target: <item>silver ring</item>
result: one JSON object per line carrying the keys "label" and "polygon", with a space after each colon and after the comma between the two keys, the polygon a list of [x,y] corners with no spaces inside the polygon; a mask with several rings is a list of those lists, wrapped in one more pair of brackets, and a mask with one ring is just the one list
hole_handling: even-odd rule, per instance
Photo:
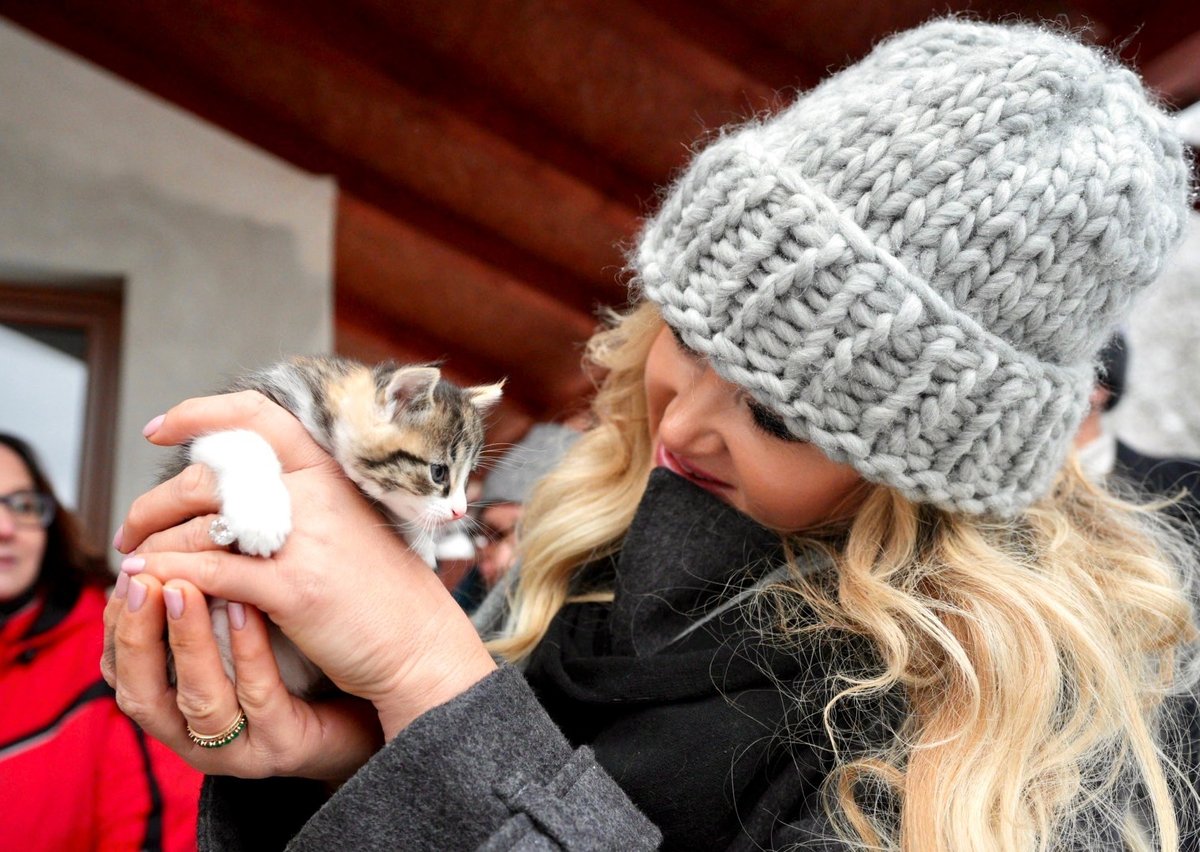
{"label": "silver ring", "polygon": [[237,537],[235,533],[231,530],[223,515],[219,515],[210,523],[209,536],[213,543],[221,547],[229,546],[235,542]]}

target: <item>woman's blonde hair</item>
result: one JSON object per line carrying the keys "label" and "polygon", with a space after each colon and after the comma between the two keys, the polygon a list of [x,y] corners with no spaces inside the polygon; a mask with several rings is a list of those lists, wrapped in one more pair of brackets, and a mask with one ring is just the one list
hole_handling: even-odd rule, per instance
{"label": "woman's blonde hair", "polygon": [[[1179,834],[1171,794],[1197,797],[1170,759],[1172,730],[1163,708],[1169,695],[1192,687],[1189,651],[1197,641],[1195,615],[1180,566],[1193,564],[1192,551],[1152,507],[1140,507],[1090,483],[1072,461],[1060,474],[1053,492],[1014,521],[951,514],[909,501],[891,489],[871,485],[858,513],[835,541],[817,543],[831,558],[832,570],[796,576],[762,593],[746,614],[772,641],[802,645],[817,636],[859,637],[873,649],[872,662],[829,673],[834,696],[825,709],[826,732],[835,751],[855,733],[834,729],[837,705],[870,697],[897,696],[905,712],[890,740],[869,750],[843,749],[826,784],[826,805],[840,834],[861,848],[921,850],[1027,850],[1122,840],[1130,848],[1177,849]],[[619,548],[641,497],[652,463],[643,384],[645,358],[662,322],[654,305],[642,304],[615,321],[589,344],[589,358],[607,372],[593,404],[597,422],[536,491],[522,523],[521,567],[504,633],[490,647],[512,661],[531,653],[562,605],[582,592],[571,585],[578,568]],[[815,542],[795,536],[788,550],[798,553]],[[1149,825],[1139,826],[1134,812],[1149,816]]]}

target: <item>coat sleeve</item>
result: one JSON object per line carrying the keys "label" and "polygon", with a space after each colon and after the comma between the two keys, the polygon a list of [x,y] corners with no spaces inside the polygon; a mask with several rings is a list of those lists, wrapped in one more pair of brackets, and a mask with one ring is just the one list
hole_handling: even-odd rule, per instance
{"label": "coat sleeve", "polygon": [[[355,849],[467,849],[516,850],[655,849],[660,841],[660,831],[642,815],[596,761],[589,748],[573,749],[544,711],[516,668],[505,666],[453,700],[424,714],[381,750],[306,821],[286,848],[294,850]],[[278,848],[279,837],[249,840],[255,822],[274,821],[296,812],[301,800],[310,803],[316,788],[309,783],[274,779],[262,783],[210,778],[202,802],[201,846],[220,849]]]}

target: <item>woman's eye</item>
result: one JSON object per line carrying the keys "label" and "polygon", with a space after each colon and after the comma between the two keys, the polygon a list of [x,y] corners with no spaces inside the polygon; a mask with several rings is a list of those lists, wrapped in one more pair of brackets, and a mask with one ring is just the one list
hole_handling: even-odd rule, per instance
{"label": "woman's eye", "polygon": [[447,483],[449,470],[445,464],[437,463],[430,464],[430,475],[432,480],[435,484],[442,485]]}
{"label": "woman's eye", "polygon": [[746,400],[754,423],[760,430],[777,439],[793,442],[802,442],[802,440],[791,432],[782,418],[777,414],[756,401],[752,400]]}

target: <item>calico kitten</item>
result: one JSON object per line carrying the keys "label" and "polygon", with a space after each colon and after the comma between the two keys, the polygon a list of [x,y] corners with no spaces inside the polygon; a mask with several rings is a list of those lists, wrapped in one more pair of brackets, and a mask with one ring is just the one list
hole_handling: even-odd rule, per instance
{"label": "calico kitten", "polygon": [[[414,551],[433,567],[433,530],[466,514],[465,483],[481,452],[484,436],[483,415],[501,398],[501,384],[462,388],[443,380],[437,367],[384,364],[373,367],[338,357],[298,357],[237,379],[228,390],[257,390],[294,414],[316,441],[339,463],[349,478],[391,518]],[[247,430],[232,430],[201,436],[182,448],[168,477],[192,462],[206,464],[216,474],[225,538],[244,554],[269,556],[283,546],[291,529],[291,508],[278,459],[263,437]],[[324,682],[324,675],[271,624],[272,644],[285,685],[294,695],[309,695]],[[210,610],[226,670],[233,678],[226,601],[211,599]]]}

